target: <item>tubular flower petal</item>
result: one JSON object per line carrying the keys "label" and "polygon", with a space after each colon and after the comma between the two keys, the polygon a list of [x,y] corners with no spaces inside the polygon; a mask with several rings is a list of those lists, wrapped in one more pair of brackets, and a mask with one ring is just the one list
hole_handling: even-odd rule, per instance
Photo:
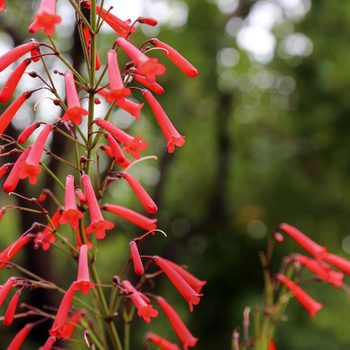
{"label": "tubular flower petal", "polygon": [[149,82],[155,82],[157,75],[161,75],[165,73],[166,69],[163,65],[159,63],[157,58],[151,58],[147,56],[136,47],[124,38],[118,37],[116,43],[130,58],[133,62],[136,67],[139,74],[144,75]]}
{"label": "tubular flower petal", "polygon": [[121,148],[118,143],[110,134],[106,134],[105,137],[111,149],[115,162],[120,166],[124,168],[128,167],[130,164],[130,163],[129,159],[126,158]]}
{"label": "tubular flower petal", "polygon": [[37,128],[40,127],[41,123],[39,122],[35,122],[31,124],[26,128],[25,128],[21,134],[19,135],[17,140],[19,144],[23,145]]}
{"label": "tubular flower petal", "polygon": [[89,227],[86,230],[87,233],[95,232],[97,239],[101,239],[105,238],[105,231],[108,230],[113,229],[114,225],[112,222],[106,221],[103,217],[95,195],[91,181],[88,175],[83,175],[81,179],[84,188],[89,210],[91,222]]}
{"label": "tubular flower petal", "polygon": [[12,324],[16,311],[20,295],[21,295],[21,291],[19,289],[13,296],[10,301],[6,310],[4,317],[4,324],[5,326],[9,326]]}
{"label": "tubular flower petal", "polygon": [[72,227],[74,228],[78,227],[79,221],[83,216],[83,213],[78,210],[77,207],[75,196],[74,185],[74,176],[70,175],[69,174],[66,178],[65,197],[65,206],[60,219],[60,224],[64,224],[68,222],[69,222]]}
{"label": "tubular flower petal", "polygon": [[95,121],[96,124],[101,127],[108,131],[114,138],[124,146],[127,153],[131,153],[133,157],[137,159],[140,158],[140,151],[147,149],[148,145],[146,142],[142,141],[142,137],[134,137],[128,134],[110,122],[104,120],[98,117]]}
{"label": "tubular flower petal", "polygon": [[6,12],[5,6],[6,0],[0,0],[0,12]]}
{"label": "tubular flower petal", "polygon": [[156,229],[156,225],[157,219],[151,219],[144,216],[128,208],[123,207],[118,205],[109,204],[105,204],[101,209],[106,210],[115,214],[148,231],[152,231],[152,230]]}
{"label": "tubular flower petal", "polygon": [[155,26],[159,23],[158,22],[155,18],[149,17],[138,17],[137,21],[142,24],[146,24],[150,26]]}
{"label": "tubular flower petal", "polygon": [[5,111],[1,114],[0,119],[0,134],[3,134],[6,130],[10,124],[15,115],[19,109],[23,104],[31,95],[31,93],[27,92],[26,92],[21,95],[9,105]]}
{"label": "tubular flower petal", "polygon": [[0,56],[0,72],[7,68],[10,65],[25,54],[38,47],[38,43],[34,41],[32,41],[18,46],[5,53],[4,55]]}
{"label": "tubular flower petal", "polygon": [[303,233],[296,228],[288,224],[284,223],[280,225],[278,229],[284,232],[304,249],[316,258],[318,259],[322,259],[324,255],[325,255],[327,251],[326,248],[319,245],[315,242],[313,241]]}
{"label": "tubular flower petal", "polygon": [[10,262],[19,251],[26,245],[30,242],[31,238],[28,236],[22,236],[6,248],[0,253],[0,269],[1,269],[6,266],[6,263]]}
{"label": "tubular flower petal", "polygon": [[172,343],[166,339],[158,335],[151,332],[147,332],[145,336],[146,339],[153,344],[159,347],[160,349],[161,350],[180,350],[180,347],[176,344]]}
{"label": "tubular flower petal", "polygon": [[152,304],[150,304],[149,299],[143,294],[135,289],[129,281],[125,280],[122,283],[122,287],[129,293],[128,296],[131,299],[138,311],[138,315],[144,319],[146,323],[150,323],[151,322],[151,318],[154,318],[158,316],[158,312],[157,310],[153,308]]}
{"label": "tubular flower petal", "polygon": [[160,39],[153,38],[152,40],[151,38],[151,43],[157,47],[166,50],[162,50],[173,63],[184,73],[189,77],[193,78],[194,77],[198,75],[198,70],[187,60],[178,52],[173,48],[169,45],[159,40]]}
{"label": "tubular flower petal", "polygon": [[306,310],[309,314],[311,318],[314,318],[316,313],[322,309],[323,305],[318,302],[311,297],[299,286],[293,281],[289,279],[285,276],[283,274],[279,274],[276,276],[278,281],[286,287],[292,294],[295,298]]}
{"label": "tubular flower petal", "polygon": [[49,334],[58,338],[58,339],[62,338],[63,334],[64,327],[66,324],[67,317],[74,297],[76,291],[74,287],[74,284],[72,284],[64,295],[62,299],[56,315],[55,319],[51,328],[49,331]]}
{"label": "tubular flower petal", "polygon": [[45,344],[43,345],[45,346],[40,347],[39,350],[51,350],[57,339],[55,336],[50,336],[47,340]]}
{"label": "tubular flower petal", "polygon": [[158,123],[162,131],[167,142],[168,152],[173,153],[176,146],[182,147],[185,143],[185,137],[180,135],[172,123],[159,103],[149,91],[143,88],[142,93],[146,100],[149,104]]}
{"label": "tubular flower petal", "polygon": [[78,269],[78,274],[76,282],[74,282],[74,289],[77,290],[81,290],[83,294],[88,294],[90,289],[95,287],[94,286],[94,285],[90,280],[88,262],[88,247],[86,244],[82,244],[80,248],[79,260]]}
{"label": "tubular flower petal", "polygon": [[22,63],[18,65],[9,77],[5,83],[1,91],[0,92],[0,101],[1,103],[5,103],[9,101],[13,94],[16,88],[26,69],[31,62],[31,59],[25,59]]}
{"label": "tubular flower petal", "polygon": [[24,165],[25,161],[29,154],[31,150],[31,147],[28,147],[19,157],[12,168],[5,182],[4,183],[3,188],[4,192],[8,193],[13,192],[16,188],[20,180],[19,176],[19,172],[23,165]]}
{"label": "tubular flower petal", "polygon": [[145,86],[145,87],[159,95],[163,94],[164,93],[164,89],[161,85],[156,82],[150,83],[143,75],[135,74],[134,73],[133,77],[136,81]]}
{"label": "tubular flower petal", "polygon": [[76,88],[72,71],[67,71],[65,74],[66,93],[67,105],[67,109],[62,118],[65,122],[71,120],[74,125],[80,125],[82,121],[82,117],[88,115],[88,111],[86,109],[82,108],[80,102],[78,94]]}
{"label": "tubular flower petal", "polygon": [[198,294],[187,282],[172,266],[167,260],[162,258],[158,256],[153,256],[153,260],[162,271],[164,272],[175,287],[188,303],[191,313],[193,310],[193,305],[198,305],[200,301],[202,294]]}
{"label": "tubular flower petal", "polygon": [[84,315],[84,311],[80,310],[79,311],[73,314],[68,320],[66,324],[63,329],[62,333],[62,337],[64,340],[68,340],[71,339],[76,327],[80,320]]}
{"label": "tubular flower petal", "polygon": [[[89,29],[84,24],[83,26],[83,33],[85,45],[90,56],[91,56],[91,35]],[[95,64],[95,69],[98,70],[100,69],[101,65],[100,59],[98,53],[96,49]]]}
{"label": "tubular flower petal", "polygon": [[13,277],[10,277],[0,288],[0,308],[4,302],[5,301],[7,296],[11,290],[16,281],[17,280]]}
{"label": "tubular flower petal", "polygon": [[112,49],[108,51],[108,74],[109,78],[110,96],[111,99],[118,99],[126,97],[130,95],[131,94],[131,90],[129,88],[125,88],[121,75],[117,59],[117,54],[115,50]]}
{"label": "tubular flower petal", "polygon": [[343,273],[338,272],[334,271],[324,264],[316,260],[307,257],[302,255],[297,254],[293,256],[293,258],[308,269],[319,277],[323,280],[331,284],[337,288],[343,285],[343,280],[344,276]]}
{"label": "tubular flower petal", "polygon": [[51,124],[46,124],[43,129],[40,133],[32,146],[30,151],[19,172],[19,178],[22,179],[29,177],[29,182],[32,184],[36,184],[38,174],[42,171],[39,165],[42,154],[48,137],[53,128]]}
{"label": "tubular flower petal", "polygon": [[158,211],[158,207],[157,206],[153,200],[145,190],[141,184],[130,174],[126,172],[123,172],[123,177],[128,183],[136,195],[143,206],[149,214],[154,214]]}
{"label": "tubular flower petal", "polygon": [[26,338],[29,334],[32,329],[33,329],[34,325],[35,324],[29,323],[28,323],[18,332],[12,340],[10,344],[8,345],[7,350],[20,350]]}
{"label": "tubular flower petal", "polygon": [[144,268],[138,249],[137,245],[135,241],[131,241],[129,244],[131,255],[134,267],[134,270],[137,275],[143,275],[144,273]]}
{"label": "tubular flower petal", "polygon": [[330,253],[326,253],[323,257],[323,261],[327,262],[328,264],[332,265],[337,268],[343,272],[348,275],[350,275],[350,262],[347,260],[341,257]]}
{"label": "tubular flower petal", "polygon": [[41,0],[38,10],[33,21],[28,28],[29,33],[35,33],[39,31],[43,31],[46,35],[50,36],[54,35],[55,31],[55,26],[62,22],[62,18],[56,14],[56,0]]}
{"label": "tubular flower petal", "polygon": [[172,327],[180,340],[183,344],[184,350],[188,350],[188,347],[193,347],[197,345],[198,339],[193,336],[183,322],[179,316],[170,304],[162,297],[158,296],[156,299],[158,304],[162,309],[167,317]]}

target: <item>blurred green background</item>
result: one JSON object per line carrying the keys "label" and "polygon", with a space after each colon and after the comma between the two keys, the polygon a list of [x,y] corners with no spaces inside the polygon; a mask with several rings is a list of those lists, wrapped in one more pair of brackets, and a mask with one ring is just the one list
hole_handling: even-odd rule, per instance
{"label": "blurred green background", "polygon": [[[201,72],[195,80],[189,80],[160,55],[167,68],[167,74],[160,79],[167,92],[159,100],[177,127],[186,137],[186,145],[171,155],[165,154],[165,143],[149,109],[144,109],[141,123],[130,125],[131,132],[142,133],[151,146],[145,154],[157,154],[158,160],[141,163],[133,172],[151,193],[159,206],[159,227],[168,232],[168,239],[151,238],[144,247],[144,253],[165,256],[188,266],[195,275],[208,281],[202,301],[190,316],[185,304],[166,278],[159,278],[160,288],[184,318],[195,336],[200,338],[198,349],[230,349],[232,329],[241,325],[244,306],[260,304],[263,286],[258,251],[265,248],[267,235],[281,222],[287,222],[299,228],[333,252],[349,258],[350,250],[349,193],[350,99],[348,95],[350,88],[350,3],[345,1],[275,0],[244,1],[234,0],[150,0],[130,2],[126,7],[137,13],[154,16],[161,21],[160,34],[148,28],[135,35],[136,43],[156,35],[182,52]],[[288,321],[279,327],[276,337],[277,348],[285,350],[347,350],[350,344],[349,319],[350,301],[345,292],[322,284],[307,290],[325,306],[312,322],[306,312],[293,302],[287,311]],[[100,255],[97,263],[107,281],[120,270],[128,255],[128,241],[138,233],[135,228],[118,221],[116,230],[99,244]],[[38,1],[9,1],[7,14],[0,17],[1,42],[8,44],[23,42],[27,37],[26,29]],[[41,267],[42,274],[54,272],[56,282],[66,287],[75,277],[75,272],[63,254],[27,251],[17,261]],[[57,5],[66,18],[55,39],[76,65],[80,62],[80,46],[74,46],[72,24],[65,0],[60,0]],[[0,223],[0,248],[7,246],[28,224],[23,217],[9,211]],[[176,337],[163,317],[148,326],[138,319],[132,328],[133,349],[141,349],[141,340],[145,330],[158,331],[175,341]],[[126,184],[111,185],[106,201],[126,205],[142,211]],[[276,271],[283,256],[298,249],[293,242],[286,240],[284,245],[278,247],[272,268]],[[104,54],[115,38],[115,33],[105,32],[105,39],[98,42],[103,63]],[[1,327],[0,348],[5,348],[12,330]],[[28,340],[25,349],[37,348],[37,334]],[[117,111],[111,120],[122,123],[129,119]],[[17,115],[12,132],[17,135],[21,117]],[[52,161],[56,173],[63,177],[66,173]],[[1,205],[8,204],[9,196],[1,194]],[[50,179],[42,178],[43,186],[51,186]],[[121,5],[116,1],[105,2],[116,6],[115,13]],[[71,150],[60,144],[62,154]],[[41,119],[45,113],[39,109],[36,113]],[[84,344],[78,343],[72,348],[81,349]],[[2,271],[1,284],[8,272]],[[57,305],[58,296],[52,296]],[[34,195],[39,189],[32,189]]]}

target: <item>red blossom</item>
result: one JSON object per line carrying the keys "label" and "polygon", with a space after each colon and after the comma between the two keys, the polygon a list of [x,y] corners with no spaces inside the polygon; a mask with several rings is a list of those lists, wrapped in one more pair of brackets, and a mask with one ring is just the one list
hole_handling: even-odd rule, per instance
{"label": "red blossom", "polygon": [[10,163],[6,163],[0,167],[0,179],[6,174],[9,172],[12,166],[12,164]]}
{"label": "red blossom", "polygon": [[6,263],[11,261],[18,252],[25,246],[29,243],[31,239],[29,236],[25,235],[19,238],[0,253],[0,269],[1,269],[6,266]]}
{"label": "red blossom", "polygon": [[16,281],[17,280],[13,277],[9,277],[6,282],[0,287],[0,308],[4,302],[5,301],[7,296],[11,290],[14,285]]}
{"label": "red blossom", "polygon": [[0,72],[7,68],[10,65],[18,59],[27,53],[37,48],[38,44],[38,43],[34,41],[30,41],[30,42],[20,45],[10,50],[0,57]]}
{"label": "red blossom", "polygon": [[163,94],[164,93],[164,89],[161,85],[156,82],[149,82],[143,75],[135,74],[134,73],[133,77],[135,80],[150,90],[154,92],[159,95]]}
{"label": "red blossom", "polygon": [[79,200],[80,204],[80,205],[84,205],[87,204],[87,201],[85,196],[83,192],[80,188],[76,188],[75,191],[76,194]]}
{"label": "red blossom", "polygon": [[329,264],[332,265],[337,268],[343,272],[348,275],[350,275],[350,262],[347,260],[341,257],[334,254],[328,253],[326,253],[323,257],[323,261],[324,261]]}
{"label": "red blossom", "polygon": [[274,340],[272,340],[269,342],[268,349],[266,350],[277,350],[277,348],[275,344]]}
{"label": "red blossom", "polygon": [[0,0],[0,12],[6,12],[5,6],[6,0]]}
{"label": "red blossom", "polygon": [[23,145],[37,128],[39,128],[41,124],[40,122],[33,122],[33,123],[28,126],[28,127],[24,129],[20,135],[19,135],[17,140],[19,144]]}
{"label": "red blossom", "polygon": [[143,275],[144,273],[144,268],[138,249],[137,245],[135,241],[131,241],[129,244],[131,255],[134,267],[134,270],[137,275]]}
{"label": "red blossom", "polygon": [[28,323],[18,332],[12,340],[10,344],[8,345],[7,350],[20,350],[26,338],[29,334],[32,329],[33,329],[34,325],[33,323]]}
{"label": "red blossom", "polygon": [[139,17],[138,16],[137,21],[142,24],[146,24],[150,26],[155,26],[159,23],[158,22],[155,18],[149,17]]}
{"label": "red blossom", "polygon": [[40,347],[39,350],[51,350],[57,339],[55,336],[50,336],[45,343],[44,346]]}
{"label": "red blossom", "polygon": [[158,347],[159,347],[160,350],[180,350],[180,347],[176,344],[172,343],[166,339],[156,334],[151,332],[147,332],[145,336],[146,339],[150,342]]}
{"label": "red blossom", "polygon": [[11,299],[5,312],[4,319],[4,324],[5,326],[9,326],[12,324],[16,311],[20,295],[21,295],[21,291],[19,289],[13,296]]}
{"label": "red blossom", "polygon": [[78,267],[78,274],[76,282],[75,281],[73,285],[75,290],[81,290],[83,294],[88,294],[90,289],[94,288],[94,285],[90,280],[88,262],[88,245],[84,244],[80,246],[79,262]]}
{"label": "red blossom", "polygon": [[124,168],[128,167],[130,164],[130,160],[126,158],[123,152],[123,151],[116,140],[109,134],[107,133],[105,136],[106,139],[111,149],[115,162],[120,166]]}

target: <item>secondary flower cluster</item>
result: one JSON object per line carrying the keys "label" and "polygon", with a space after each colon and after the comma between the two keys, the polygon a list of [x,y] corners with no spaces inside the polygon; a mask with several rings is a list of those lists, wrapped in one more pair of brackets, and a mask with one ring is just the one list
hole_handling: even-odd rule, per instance
{"label": "secondary flower cluster", "polygon": [[[185,138],[177,130],[151,91],[161,96],[165,89],[155,80],[167,70],[158,59],[148,55],[156,51],[166,55],[175,65],[189,77],[196,77],[198,70],[173,48],[157,39],[146,40],[139,48],[130,42],[130,37],[136,30],[137,23],[154,26],[158,22],[152,18],[139,17],[135,22],[121,20],[108,9],[102,8],[93,1],[70,2],[75,10],[89,77],[85,78],[58,52],[53,37],[62,17],[56,14],[56,0],[41,0],[37,11],[28,29],[29,33],[44,32],[50,39],[51,45],[33,40],[13,48],[0,57],[0,72],[22,59],[8,78],[0,92],[0,103],[6,103],[11,99],[24,73],[43,82],[43,87],[24,92],[9,105],[0,116],[1,157],[16,158],[0,167],[0,178],[5,178],[2,187],[4,192],[20,197],[28,202],[28,207],[10,205],[0,208],[0,219],[9,209],[29,211],[42,217],[41,222],[36,222],[14,242],[0,253],[0,269],[7,267],[19,267],[13,260],[17,253],[30,243],[37,249],[48,250],[57,246],[69,253],[78,262],[76,279],[65,290],[48,281],[28,275],[23,277],[10,277],[0,288],[0,306],[4,303],[8,295],[14,291],[4,315],[4,325],[9,326],[16,317],[35,317],[39,319],[26,324],[8,345],[7,350],[20,349],[26,338],[33,328],[48,320],[53,320],[47,340],[41,349],[50,350],[57,341],[69,341],[77,327],[83,329],[85,342],[99,349],[106,349],[109,343],[113,344],[113,349],[121,350],[122,346],[113,321],[121,305],[116,300],[118,295],[122,298],[125,310],[130,309],[130,301],[137,310],[137,314],[147,323],[158,316],[158,311],[152,303],[153,298],[168,319],[185,350],[196,345],[198,339],[191,334],[175,310],[163,297],[144,292],[147,282],[164,273],[187,303],[191,311],[200,301],[201,291],[206,282],[198,279],[183,267],[167,259],[157,256],[144,256],[139,253],[139,243],[161,231],[157,227],[157,219],[113,203],[102,203],[107,188],[115,181],[126,181],[148,215],[155,215],[159,209],[140,182],[130,173],[130,169],[148,147],[142,136],[133,136],[108,120],[115,106],[123,109],[139,120],[144,103],[136,102],[131,98],[133,91],[148,103],[166,140],[169,154],[175,151],[175,146],[184,146]],[[113,230],[115,223],[106,219],[102,211],[113,214],[147,232],[130,241],[130,262],[133,266],[133,281],[139,278],[138,283],[129,281],[124,275],[113,277],[111,299],[109,308],[95,264],[98,241],[106,238],[106,231]],[[7,133],[12,120],[25,102],[44,88],[52,93],[53,105],[61,107],[63,113],[52,122],[36,121],[28,126],[16,137]],[[23,303],[19,305],[27,311],[18,315],[16,310],[22,293],[38,288],[54,289],[64,294],[55,314]],[[34,198],[16,192],[20,181],[28,181],[30,185],[41,184],[40,174],[44,171],[55,181],[63,193],[54,193],[49,189],[40,189]],[[75,146],[76,165],[50,149],[50,138],[59,133]],[[105,57],[96,51],[96,39],[103,24],[107,24],[116,31],[117,38]],[[147,333],[145,339],[161,349],[175,350],[181,347],[153,333]],[[44,162],[45,156],[59,160],[66,168],[65,179],[61,180]],[[46,56],[55,56],[68,67],[64,73],[54,70],[55,80],[45,61]],[[108,342],[91,321],[101,312],[112,337]],[[95,117],[94,105],[101,103],[97,96],[101,96],[110,107],[105,116]],[[89,295],[91,290],[99,304],[99,310],[90,307],[88,303],[82,301],[78,294]],[[100,151],[104,152],[109,165],[101,174],[96,158],[100,156]],[[56,79],[65,79],[65,97],[60,96],[55,86]],[[124,52],[130,60],[123,69],[120,65],[119,56]],[[69,227],[75,235],[69,237],[60,232],[63,226]],[[47,76],[41,76],[35,64],[42,64]],[[84,107],[81,102],[83,98],[89,98],[89,108]],[[5,1],[1,1],[0,11],[5,12]],[[130,311],[125,327],[129,326],[132,315]],[[90,19],[84,16],[85,10],[90,11]],[[100,78],[96,78],[97,70],[101,70]],[[33,71],[25,71],[30,64]],[[34,131],[37,135],[32,143]],[[101,136],[105,137],[105,142],[101,142]],[[104,60],[107,64],[102,71]],[[157,270],[150,273],[149,269]]]}

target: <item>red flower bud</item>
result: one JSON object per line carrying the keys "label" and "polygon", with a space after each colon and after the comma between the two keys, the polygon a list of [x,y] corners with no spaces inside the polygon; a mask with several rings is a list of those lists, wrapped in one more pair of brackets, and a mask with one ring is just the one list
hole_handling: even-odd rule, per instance
{"label": "red flower bud", "polygon": [[4,302],[5,301],[7,296],[11,290],[16,281],[17,280],[13,277],[10,277],[0,288],[0,308]]}
{"label": "red flower bud", "polygon": [[126,158],[121,148],[118,143],[110,134],[106,134],[105,137],[112,151],[113,156],[116,163],[120,166],[124,168],[128,167],[130,164],[130,163],[129,159]]}
{"label": "red flower bud", "polygon": [[39,122],[33,122],[33,123],[28,126],[28,127],[24,129],[20,135],[19,135],[17,140],[20,145],[24,144],[32,134],[39,126],[40,128],[41,123]]}
{"label": "red flower bud", "polygon": [[43,345],[45,346],[40,347],[39,350],[51,350],[57,339],[55,336],[50,336],[47,340],[45,344]]}
{"label": "red flower bud", "polygon": [[76,282],[74,282],[74,289],[77,290],[81,290],[83,294],[88,294],[90,289],[95,287],[94,286],[94,285],[90,280],[88,262],[88,245],[84,244],[80,246],[79,262],[78,267],[78,274]]}
{"label": "red flower bud", "polygon": [[135,74],[134,73],[133,77],[135,80],[150,90],[154,92],[159,95],[163,94],[164,93],[164,89],[161,85],[156,82],[149,82],[143,75]]}
{"label": "red flower bud", "polygon": [[80,204],[80,205],[84,205],[87,204],[87,201],[85,196],[83,192],[80,188],[76,188],[75,191],[76,194],[79,200]]}
{"label": "red flower bud", "polygon": [[163,338],[160,336],[151,332],[147,332],[145,336],[146,339],[153,344],[159,347],[160,349],[161,350],[180,350],[180,347],[176,344],[172,343],[164,338]]}
{"label": "red flower bud", "polygon": [[330,253],[326,253],[323,257],[322,259],[327,263],[334,266],[343,272],[348,275],[350,275],[350,262],[347,260],[341,257]]}
{"label": "red flower bud", "polygon": [[7,163],[3,165],[0,168],[0,178],[2,178],[5,174],[9,172],[12,166],[12,164],[11,163]]}
{"label": "red flower bud", "polygon": [[5,6],[6,0],[0,0],[0,12],[6,12],[6,10],[4,6]]}
{"label": "red flower bud", "polygon": [[277,350],[277,348],[275,344],[274,340],[272,340],[269,342],[268,349],[266,350]]}
{"label": "red flower bud", "polygon": [[84,312],[81,310],[79,310],[79,311],[73,314],[68,320],[66,324],[63,329],[62,333],[62,337],[64,340],[68,340],[71,339],[72,336],[76,327],[80,320],[83,315],[84,317]]}
{"label": "red flower bud", "polygon": [[9,326],[12,324],[16,311],[20,295],[21,295],[21,291],[19,289],[13,296],[10,301],[6,310],[4,317],[4,324],[5,326]]}
{"label": "red flower bud", "polygon": [[[89,28],[84,25],[83,26],[83,30],[84,42],[88,52],[91,57],[91,35],[89,29]],[[95,69],[98,70],[100,69],[101,65],[100,59],[98,53],[96,49],[95,64]]]}
{"label": "red flower bud", "polygon": [[140,255],[138,249],[137,245],[135,241],[131,241],[129,244],[132,259],[134,267],[134,270],[137,275],[143,275],[144,273],[144,269]]}
{"label": "red flower bud", "polygon": [[0,269],[1,269],[6,266],[6,263],[11,261],[14,257],[23,247],[29,243],[31,239],[30,237],[25,235],[26,236],[22,236],[6,248],[0,253]]}
{"label": "red flower bud", "polygon": [[142,24],[146,24],[150,26],[155,26],[159,23],[158,22],[156,19],[149,17],[138,17],[137,21]]}
{"label": "red flower bud", "polygon": [[28,323],[18,332],[12,340],[10,344],[8,345],[7,350],[20,350],[26,338],[29,334],[32,329],[33,329],[34,325],[33,323]]}
{"label": "red flower bud", "polygon": [[0,72],[7,68],[10,65],[25,54],[29,52],[37,47],[38,43],[34,41],[32,41],[18,46],[10,50],[0,57]]}

